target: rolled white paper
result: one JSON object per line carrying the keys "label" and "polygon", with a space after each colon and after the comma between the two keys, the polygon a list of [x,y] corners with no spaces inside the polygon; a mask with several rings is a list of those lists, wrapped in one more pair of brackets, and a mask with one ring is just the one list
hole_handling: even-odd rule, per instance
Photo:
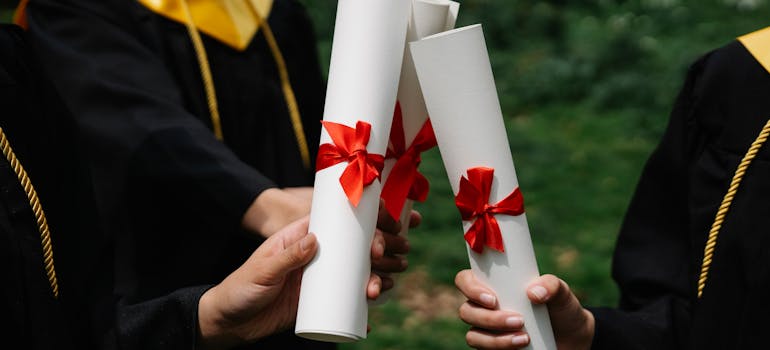
{"label": "rolled white paper", "polygon": [[[317,255],[305,269],[300,293],[295,333],[300,336],[311,339],[336,342],[348,342],[366,338],[367,314],[366,287],[370,271],[370,250],[377,219],[381,183],[377,180],[365,189],[357,208],[350,203],[338,181],[348,163],[344,162],[322,170],[316,174],[311,210],[309,230],[317,235],[319,247]],[[386,149],[395,103],[411,0],[339,0],[338,5],[323,120],[344,124],[353,128],[359,120],[367,122],[373,126],[367,152],[384,155]],[[321,135],[321,144],[333,142],[325,129]]]}
{"label": "rolled white paper", "polygon": [[[428,114],[415,70],[409,46],[405,46],[397,96],[401,108],[406,147],[410,147],[416,136],[428,118]],[[458,13],[460,4],[454,1],[446,0],[412,0],[412,10],[408,26],[406,39],[407,43],[454,28]],[[413,201],[408,198],[404,204],[399,220],[402,224],[401,236],[408,233]],[[392,158],[385,160],[385,165],[382,173],[383,184],[386,181],[397,160]],[[378,305],[390,300],[390,291],[386,291],[372,304]]]}
{"label": "rolled white paper", "polygon": [[[428,113],[419,84],[413,62],[409,45],[406,45],[404,53],[397,97],[401,107],[403,116],[406,147],[410,145],[428,117]],[[415,0],[411,3],[413,9],[407,32],[407,43],[454,28],[459,8],[459,3],[447,0],[443,1],[437,0]]]}
{"label": "rolled white paper", "polygon": [[[454,193],[458,193],[460,179],[469,168],[481,166],[494,168],[494,178],[489,203],[497,203],[519,186],[517,179],[481,25],[473,25],[428,37],[410,44],[417,73],[438,142],[439,147]],[[496,291],[502,309],[515,310],[523,315],[526,329],[531,339],[529,349],[556,349],[548,313],[545,306],[532,304],[527,298],[526,288],[531,281],[539,275],[526,217],[524,213],[518,216],[496,215],[504,242],[504,253],[485,247],[483,253],[479,254],[468,248],[470,262],[474,275]],[[463,221],[465,233],[470,228],[472,221]]]}

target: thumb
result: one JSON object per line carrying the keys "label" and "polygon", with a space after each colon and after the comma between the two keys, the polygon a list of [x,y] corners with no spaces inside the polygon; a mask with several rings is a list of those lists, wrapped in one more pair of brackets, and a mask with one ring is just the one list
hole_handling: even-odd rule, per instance
{"label": "thumb", "polygon": [[583,324],[586,320],[584,310],[578,299],[570,289],[566,282],[552,275],[544,275],[540,277],[528,288],[527,293],[530,300],[537,304],[546,304],[554,327],[565,330],[571,330]]}
{"label": "thumb", "polygon": [[317,239],[314,234],[309,233],[304,237],[273,255],[267,258],[261,264],[262,267],[253,279],[254,283],[262,285],[275,285],[283,282],[284,277],[289,273],[300,268],[305,265],[315,256],[317,249]]}
{"label": "thumb", "polygon": [[551,323],[555,333],[561,334],[561,339],[566,339],[572,337],[573,341],[586,342],[589,344],[593,336],[593,317],[591,313],[583,308],[578,299],[570,289],[566,282],[552,275],[544,275],[539,278],[529,287],[527,292],[529,297],[534,303],[547,305]]}
{"label": "thumb", "polygon": [[548,274],[540,277],[528,287],[527,292],[529,299],[536,304],[541,304],[546,303],[551,308],[560,309],[571,306],[575,303],[579,304],[578,300],[571,291],[568,285],[564,281],[553,275]]}

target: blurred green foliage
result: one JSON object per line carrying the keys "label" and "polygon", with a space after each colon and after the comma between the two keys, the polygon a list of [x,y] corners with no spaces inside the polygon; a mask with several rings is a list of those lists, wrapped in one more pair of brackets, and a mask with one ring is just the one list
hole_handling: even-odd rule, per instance
{"label": "blurred green foliage", "polygon": [[[458,27],[482,22],[520,183],[526,200],[527,215],[541,272],[557,274],[567,280],[586,305],[614,305],[619,295],[610,277],[611,257],[616,236],[645,159],[653,149],[666,124],[669,110],[690,64],[702,54],[727,43],[742,34],[770,25],[770,5],[767,0],[549,0],[464,0],[461,5]],[[369,312],[373,330],[367,341],[342,346],[346,349],[465,349],[465,325],[457,319],[455,307],[462,301],[452,289],[453,274],[468,266],[460,221],[439,153],[433,149],[424,158],[422,169],[433,185],[427,202],[416,206],[424,215],[423,225],[411,232],[410,270],[400,278],[394,300]],[[323,68],[328,66],[336,1],[303,0],[315,22]]]}
{"label": "blurred green foliage", "polygon": [[0,6],[0,23],[10,23],[12,20],[13,14],[13,10],[12,8],[4,7]]}

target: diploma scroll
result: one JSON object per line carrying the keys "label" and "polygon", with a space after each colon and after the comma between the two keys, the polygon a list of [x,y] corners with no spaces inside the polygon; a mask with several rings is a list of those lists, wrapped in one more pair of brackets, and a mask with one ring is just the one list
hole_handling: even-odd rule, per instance
{"label": "diploma scroll", "polygon": [[[532,304],[527,297],[526,288],[539,274],[510,149],[482,29],[479,24],[430,36],[410,44],[419,80],[445,166],[458,204],[463,214],[487,210],[488,203],[496,214],[463,221],[471,267],[474,275],[496,291],[502,309],[515,310],[523,315],[526,329],[531,339],[528,349],[556,349],[546,306]],[[475,200],[474,195],[485,192],[487,197],[477,210],[467,207]],[[497,229],[500,241],[489,232]]]}
{"label": "diploma scroll", "polygon": [[[379,179],[375,179],[351,197],[351,186],[343,187],[346,177],[355,174],[357,169],[348,169],[349,161],[329,162],[317,171],[311,210],[309,230],[317,235],[319,247],[317,255],[304,270],[300,294],[295,332],[299,336],[322,341],[347,342],[366,338],[367,314],[366,287],[370,271],[370,250],[375,228],[382,185]],[[407,0],[340,0],[338,3],[324,113],[324,127],[321,136],[322,148],[344,153],[352,149],[339,144],[342,137],[332,138],[329,131],[335,128],[339,135],[358,135],[366,129],[366,151],[373,158],[385,154],[395,104],[411,1]],[[375,167],[368,168],[369,176]]]}
{"label": "diploma scroll", "polygon": [[[406,149],[410,147],[418,146],[413,143],[428,119],[428,114],[415,70],[408,43],[404,50],[402,65],[397,96],[398,103],[396,113],[401,119],[401,124],[395,122],[390,134],[400,133],[399,137],[404,145],[400,148]],[[444,0],[413,0],[406,38],[407,43],[454,28],[458,13],[460,4],[454,1]],[[390,175],[397,161],[398,157],[386,158],[383,174],[384,191],[390,191],[390,193],[383,192],[382,196],[385,200],[388,211],[393,217],[402,223],[401,236],[408,233],[413,200],[405,198],[407,189],[399,189],[401,193],[395,194],[391,192],[392,187],[403,186],[407,179],[397,176],[390,179]],[[386,291],[372,304],[377,305],[390,299],[390,291]],[[393,142],[393,137],[391,137],[389,149],[394,149]],[[427,195],[427,186],[423,189]],[[414,169],[409,170],[416,172],[416,164]],[[433,136],[431,130],[430,134],[431,140]],[[414,187],[413,183],[407,183]]]}

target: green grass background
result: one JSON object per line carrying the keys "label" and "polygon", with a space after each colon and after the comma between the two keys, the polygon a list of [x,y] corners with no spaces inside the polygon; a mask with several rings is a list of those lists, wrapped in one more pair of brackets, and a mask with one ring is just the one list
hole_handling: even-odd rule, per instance
{"label": "green grass background", "polygon": [[[737,36],[770,25],[770,5],[767,0],[550,0],[463,0],[457,26],[483,23],[520,185],[525,196],[529,223],[541,273],[553,273],[567,280],[586,305],[615,305],[619,295],[610,277],[611,254],[622,219],[642,167],[664,129],[668,113],[689,64],[706,51],[725,44]],[[367,340],[341,346],[342,350],[365,349],[464,349],[467,326],[457,319],[456,309],[463,300],[451,285],[456,271],[469,267],[458,212],[454,206],[452,193],[437,149],[425,154],[422,169],[433,185],[428,201],[415,207],[423,213],[424,224],[410,232],[411,248],[409,270],[400,276],[393,300],[370,311],[372,329]],[[336,1],[328,0],[302,0],[315,23],[322,66],[328,67]],[[10,11],[0,9],[0,19],[9,19]],[[0,0],[0,8],[15,2]]]}

